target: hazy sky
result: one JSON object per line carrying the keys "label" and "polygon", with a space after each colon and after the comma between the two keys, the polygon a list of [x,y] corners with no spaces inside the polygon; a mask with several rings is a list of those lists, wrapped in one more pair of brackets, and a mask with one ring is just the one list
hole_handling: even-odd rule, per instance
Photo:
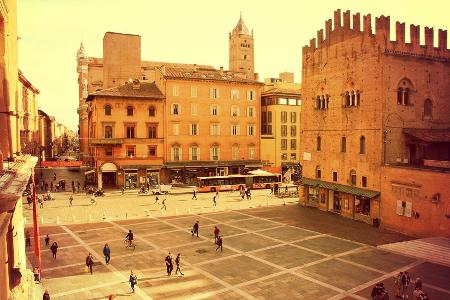
{"label": "hazy sky", "polygon": [[228,33],[235,27],[241,11],[248,29],[254,29],[255,47],[255,71],[260,73],[260,79],[277,76],[279,72],[288,71],[295,72],[295,81],[301,81],[301,47],[309,42],[324,25],[325,19],[332,18],[334,9],[373,14],[372,20],[382,14],[391,16],[391,30],[395,30],[395,21],[406,22],[407,34],[411,23],[435,28],[435,42],[437,42],[437,28],[450,29],[449,2],[444,0],[412,0],[340,1],[334,0],[318,1],[284,0],[270,1],[260,0],[192,1],[180,0],[148,1],[84,0],[18,0],[19,66],[24,74],[41,92],[39,99],[39,107],[70,128],[76,129],[78,118],[76,111],[78,104],[76,61],[76,52],[82,40],[88,56],[102,57],[102,44],[104,32],[109,31],[137,34],[141,36],[141,55],[144,60],[205,64],[228,69]]}

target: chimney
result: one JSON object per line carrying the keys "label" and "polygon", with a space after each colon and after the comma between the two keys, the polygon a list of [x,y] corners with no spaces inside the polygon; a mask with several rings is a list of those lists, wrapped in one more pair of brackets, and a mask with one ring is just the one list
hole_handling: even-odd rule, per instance
{"label": "chimney", "polygon": [[198,70],[197,64],[194,64],[193,67],[193,72],[197,72]]}
{"label": "chimney", "polygon": [[223,70],[223,66],[220,66],[220,71],[219,72],[222,77],[224,74]]}
{"label": "chimney", "polygon": [[132,89],[135,90],[139,90],[140,88],[140,81],[138,79],[134,79],[136,80],[133,80],[132,85]]}

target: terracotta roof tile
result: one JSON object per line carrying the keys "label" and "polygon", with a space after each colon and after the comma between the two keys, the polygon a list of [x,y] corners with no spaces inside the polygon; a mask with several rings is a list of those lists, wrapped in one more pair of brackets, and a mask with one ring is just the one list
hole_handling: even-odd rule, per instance
{"label": "terracotta roof tile", "polygon": [[262,96],[268,95],[279,94],[283,94],[296,95],[301,96],[301,90],[299,89],[293,89],[273,88],[271,89],[266,91],[262,93]]}
{"label": "terracotta roof tile", "polygon": [[220,71],[210,66],[202,67],[196,66],[198,67],[185,68],[187,67],[169,67],[166,65],[160,67],[160,69],[166,78],[179,79],[190,79],[210,81],[218,81],[235,82],[257,84],[263,85],[258,81],[244,78],[240,77],[240,74],[228,71]]}
{"label": "terracotta roof tile", "polygon": [[140,88],[136,89],[133,88],[134,83],[127,83],[117,87],[102,90],[89,94],[87,101],[91,101],[93,97],[98,96],[121,97],[143,98],[148,99],[148,98],[157,99],[162,99],[166,98],[158,88],[154,82],[150,83],[146,82],[139,82]]}

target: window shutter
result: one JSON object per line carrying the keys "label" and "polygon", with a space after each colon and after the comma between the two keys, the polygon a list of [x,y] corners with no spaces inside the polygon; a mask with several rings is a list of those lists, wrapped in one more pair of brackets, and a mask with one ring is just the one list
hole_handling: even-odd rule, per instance
{"label": "window shutter", "polygon": [[213,160],[213,149],[214,148],[210,147],[210,160]]}
{"label": "window shutter", "polygon": [[220,114],[220,107],[221,106],[217,105],[217,116],[221,115]]}
{"label": "window shutter", "polygon": [[406,202],[406,207],[404,209],[404,215],[408,217],[411,217],[412,215],[412,202]]}
{"label": "window shutter", "polygon": [[197,160],[201,160],[200,153],[200,147],[197,147]]}
{"label": "window shutter", "polygon": [[220,159],[220,147],[217,147],[217,157],[219,161]]}
{"label": "window shutter", "polygon": [[213,116],[213,105],[211,105],[210,108],[210,115]]}
{"label": "window shutter", "polygon": [[214,135],[213,128],[213,124],[210,124],[210,134],[211,136]]}
{"label": "window shutter", "polygon": [[217,135],[220,135],[220,123],[217,127]]}
{"label": "window shutter", "polygon": [[233,107],[231,107],[230,114],[232,117],[233,115]]}
{"label": "window shutter", "polygon": [[188,124],[189,135],[192,135],[192,130],[193,124]]}
{"label": "window shutter", "polygon": [[217,88],[216,91],[216,98],[219,98],[220,97],[219,92],[219,88]]}
{"label": "window shutter", "polygon": [[237,131],[237,135],[240,135],[240,127],[238,124],[237,129],[236,133]]}
{"label": "window shutter", "polygon": [[192,147],[189,147],[189,160],[192,160]]}
{"label": "window shutter", "polygon": [[237,110],[237,116],[240,116],[240,107],[238,107]]}
{"label": "window shutter", "polygon": [[182,155],[182,149],[180,145],[179,150],[179,159],[180,161],[183,160]]}
{"label": "window shutter", "polygon": [[173,162],[174,158],[174,149],[175,148],[171,147],[171,159]]}
{"label": "window shutter", "polygon": [[403,205],[402,207],[402,202],[401,200],[397,200],[396,212],[398,215],[402,215],[404,214]]}
{"label": "window shutter", "polygon": [[233,136],[233,125],[231,125],[230,128],[230,135]]}
{"label": "window shutter", "polygon": [[210,88],[210,98],[213,98],[213,88]]}
{"label": "window shutter", "polygon": [[200,127],[198,123],[196,125],[196,135],[197,135],[201,134],[199,132]]}

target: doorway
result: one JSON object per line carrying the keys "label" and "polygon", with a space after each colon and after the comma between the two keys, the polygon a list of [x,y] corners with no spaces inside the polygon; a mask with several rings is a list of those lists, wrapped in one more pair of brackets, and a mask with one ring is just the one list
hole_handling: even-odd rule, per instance
{"label": "doorway", "polygon": [[340,193],[336,191],[334,191],[333,200],[333,210],[338,213],[340,213],[342,209],[342,197]]}

